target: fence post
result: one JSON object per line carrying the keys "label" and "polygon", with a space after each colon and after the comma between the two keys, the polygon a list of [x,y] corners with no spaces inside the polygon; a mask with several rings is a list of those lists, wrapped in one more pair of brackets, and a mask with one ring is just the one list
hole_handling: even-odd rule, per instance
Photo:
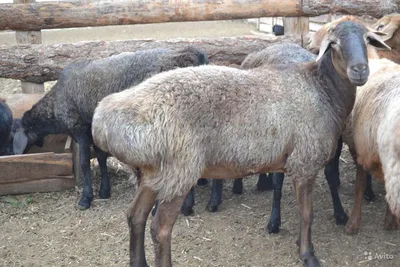
{"label": "fence post", "polygon": [[[41,44],[42,40],[41,31],[17,31],[15,32],[16,42],[18,44]],[[43,93],[44,91],[44,84],[39,84],[21,81],[22,91],[24,93]],[[35,0],[13,0],[13,3],[16,4],[30,3],[34,3],[37,1]]]}
{"label": "fence post", "polygon": [[299,38],[300,38],[302,47],[306,47],[307,45],[307,40],[306,36],[308,35],[309,29],[309,18],[307,17],[285,17],[283,18],[284,24],[284,34],[290,36],[295,36]]}

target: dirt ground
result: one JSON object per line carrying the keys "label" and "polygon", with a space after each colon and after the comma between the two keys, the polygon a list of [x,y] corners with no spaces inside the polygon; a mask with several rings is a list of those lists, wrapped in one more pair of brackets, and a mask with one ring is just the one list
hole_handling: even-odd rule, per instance
{"label": "dirt ground", "polygon": [[[60,192],[0,197],[0,227],[2,241],[0,243],[0,266],[128,266],[129,257],[128,246],[128,229],[124,212],[134,193],[134,185],[128,181],[128,173],[113,170],[112,175],[112,197],[108,200],[95,200],[90,210],[80,211],[75,208],[79,195],[75,190]],[[179,216],[174,228],[172,253],[174,266],[301,266],[297,253],[295,242],[299,228],[299,217],[290,177],[285,180],[282,204],[282,225],[280,234],[269,235],[266,231],[266,224],[270,213],[272,201],[272,192],[259,192],[255,191],[256,177],[245,179],[245,192],[241,195],[233,195],[231,191],[232,181],[226,181],[223,193],[223,202],[218,213],[211,213],[205,210],[210,190],[210,185],[196,188],[196,198],[195,215],[188,217]],[[374,182],[373,186],[378,198],[374,203],[364,203],[362,212],[363,218],[360,234],[353,236],[345,235],[344,226],[335,226],[329,190],[324,178],[320,175],[315,185],[314,196],[315,222],[313,226],[313,240],[317,255],[324,266],[374,266],[378,267],[391,266],[399,266],[400,231],[384,231],[383,220],[385,207],[383,186]],[[349,163],[341,163],[341,183],[340,193],[345,210],[349,210],[352,204],[355,171],[347,154],[342,157]],[[151,238],[147,228],[146,237],[146,250],[150,266],[154,265]],[[99,183],[99,170],[94,166],[93,171],[95,176],[94,185],[96,190]],[[368,260],[364,254],[370,252],[374,259]],[[378,259],[379,255],[392,259]]]}
{"label": "dirt ground", "polygon": [[[129,258],[128,246],[129,238],[125,214],[128,205],[134,194],[134,185],[128,181],[128,174],[118,168],[111,171],[112,183],[112,197],[108,200],[100,200],[96,198],[91,209],[84,211],[77,211],[76,206],[80,193],[75,190],[60,192],[0,197],[0,266],[128,266]],[[299,217],[290,177],[285,180],[282,202],[282,224],[280,234],[267,235],[266,226],[272,203],[272,192],[259,192],[255,191],[256,177],[245,179],[245,192],[241,195],[233,195],[231,191],[232,181],[226,181],[223,196],[223,202],[218,213],[209,213],[205,208],[210,192],[210,185],[196,188],[196,198],[195,215],[188,217],[179,216],[173,231],[172,257],[174,266],[247,266],[301,266],[295,243],[299,228]],[[329,189],[321,172],[314,188],[314,211],[313,240],[317,255],[323,266],[374,266],[378,267],[393,266],[400,266],[400,231],[384,231],[383,224],[385,207],[383,186],[374,182],[373,186],[378,199],[372,203],[364,202],[362,211],[363,223],[359,234],[354,236],[345,235],[344,226],[335,226]],[[341,182],[340,194],[345,210],[350,210],[352,205],[355,172],[349,156],[346,152],[342,158],[347,162],[341,162]],[[89,38],[89,31],[84,30],[65,37],[62,32],[54,33],[53,38],[65,43],[83,39],[104,39],[116,30],[112,28],[107,28],[101,35]],[[171,24],[157,30],[161,37],[169,30],[168,36],[191,34],[198,36],[210,30],[210,25],[206,23],[202,29],[193,28],[193,24],[188,24],[186,32]],[[212,27],[223,29],[217,35],[236,35],[247,34],[255,26],[230,23]],[[146,239],[146,249],[149,265],[154,265],[150,234],[147,228]],[[0,92],[18,92],[13,82],[7,84],[3,81],[0,85]],[[97,167],[93,167],[95,192],[99,183],[99,172]],[[127,30],[127,36],[139,31]],[[373,256],[370,260],[364,254]]]}

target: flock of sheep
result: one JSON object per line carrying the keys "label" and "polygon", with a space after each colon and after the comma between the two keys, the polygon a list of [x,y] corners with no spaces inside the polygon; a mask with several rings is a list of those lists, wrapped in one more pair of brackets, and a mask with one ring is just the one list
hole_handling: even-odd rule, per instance
{"label": "flock of sheep", "polygon": [[[306,266],[320,266],[311,241],[311,227],[313,219],[312,198],[313,185],[320,169],[325,167],[325,174],[332,196],[336,223],[346,225],[347,233],[357,233],[361,222],[361,205],[363,196],[370,199],[374,197],[370,181],[372,176],[385,183],[387,205],[385,223],[385,229],[398,229],[400,222],[400,76],[399,35],[400,15],[395,14],[384,17],[369,27],[357,18],[347,16],[325,25],[311,38],[307,50],[290,43],[271,46],[259,52],[248,55],[240,68],[210,65],[207,56],[200,48],[190,47],[180,50],[156,49],[125,53],[107,58],[70,64],[60,74],[57,82],[50,91],[20,117],[11,111],[5,101],[0,101],[0,147],[3,154],[22,154],[35,145],[41,145],[48,134],[68,134],[78,142],[80,147],[80,165],[84,178],[84,189],[78,206],[81,210],[89,208],[94,197],[90,175],[90,148],[94,147],[101,171],[100,198],[110,198],[111,191],[106,161],[109,154],[131,167],[138,177],[138,188],[127,213],[130,236],[130,266],[147,266],[144,242],[146,220],[154,206],[151,232],[155,255],[155,266],[171,266],[171,232],[177,216],[181,211],[186,215],[192,213],[194,204],[193,187],[202,178],[213,179],[211,198],[207,206],[210,211],[216,211],[221,202],[222,179],[235,178],[233,192],[242,192],[242,177],[260,173],[258,188],[263,190],[269,187],[274,189],[273,207],[267,231],[277,233],[280,226],[280,202],[284,173],[289,174],[293,182],[300,214],[299,255]],[[357,169],[354,206],[349,218],[345,213],[338,194],[339,176],[338,165],[343,141],[348,145]]]}

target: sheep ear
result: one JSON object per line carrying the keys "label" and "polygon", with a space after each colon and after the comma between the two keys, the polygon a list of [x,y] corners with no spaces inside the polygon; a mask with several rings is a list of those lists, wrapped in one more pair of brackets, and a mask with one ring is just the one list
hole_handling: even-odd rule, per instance
{"label": "sheep ear", "polygon": [[325,38],[322,42],[320,47],[318,57],[317,55],[316,61],[319,61],[326,52],[331,48],[331,44],[332,42],[327,38]]}
{"label": "sheep ear", "polygon": [[24,151],[27,146],[28,142],[28,138],[25,133],[24,131],[17,131],[14,136],[13,141],[13,151],[15,155],[23,154]]}
{"label": "sheep ear", "polygon": [[391,50],[391,48],[376,34],[372,32],[368,32],[366,37],[370,45],[375,46],[373,47],[379,48]]}
{"label": "sheep ear", "polygon": [[[397,31],[398,27],[399,26],[392,23],[387,24],[389,25],[384,26],[382,30],[381,30],[377,32],[383,33],[381,40],[386,41],[392,38],[394,34]],[[372,31],[375,33],[376,33],[376,31]]]}

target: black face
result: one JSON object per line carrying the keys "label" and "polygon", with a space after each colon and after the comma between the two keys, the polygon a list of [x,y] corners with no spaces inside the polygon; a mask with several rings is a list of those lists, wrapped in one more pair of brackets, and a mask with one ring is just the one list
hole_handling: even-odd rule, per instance
{"label": "black face", "polygon": [[388,47],[379,38],[378,36],[368,31],[366,27],[358,23],[349,21],[345,21],[340,23],[335,27],[331,29],[321,45],[319,58],[328,50],[331,48],[335,51],[332,54],[335,66],[342,74],[347,76],[347,77],[353,85],[359,86],[363,85],[367,82],[369,74],[367,48],[367,44],[369,44],[380,47]]}
{"label": "black face", "polygon": [[39,146],[43,146],[43,141],[44,135],[42,134],[46,127],[38,120],[36,120],[31,116],[31,112],[29,109],[24,115],[19,126],[15,131],[13,139],[13,148],[14,154],[21,154],[32,146],[35,145]]}

